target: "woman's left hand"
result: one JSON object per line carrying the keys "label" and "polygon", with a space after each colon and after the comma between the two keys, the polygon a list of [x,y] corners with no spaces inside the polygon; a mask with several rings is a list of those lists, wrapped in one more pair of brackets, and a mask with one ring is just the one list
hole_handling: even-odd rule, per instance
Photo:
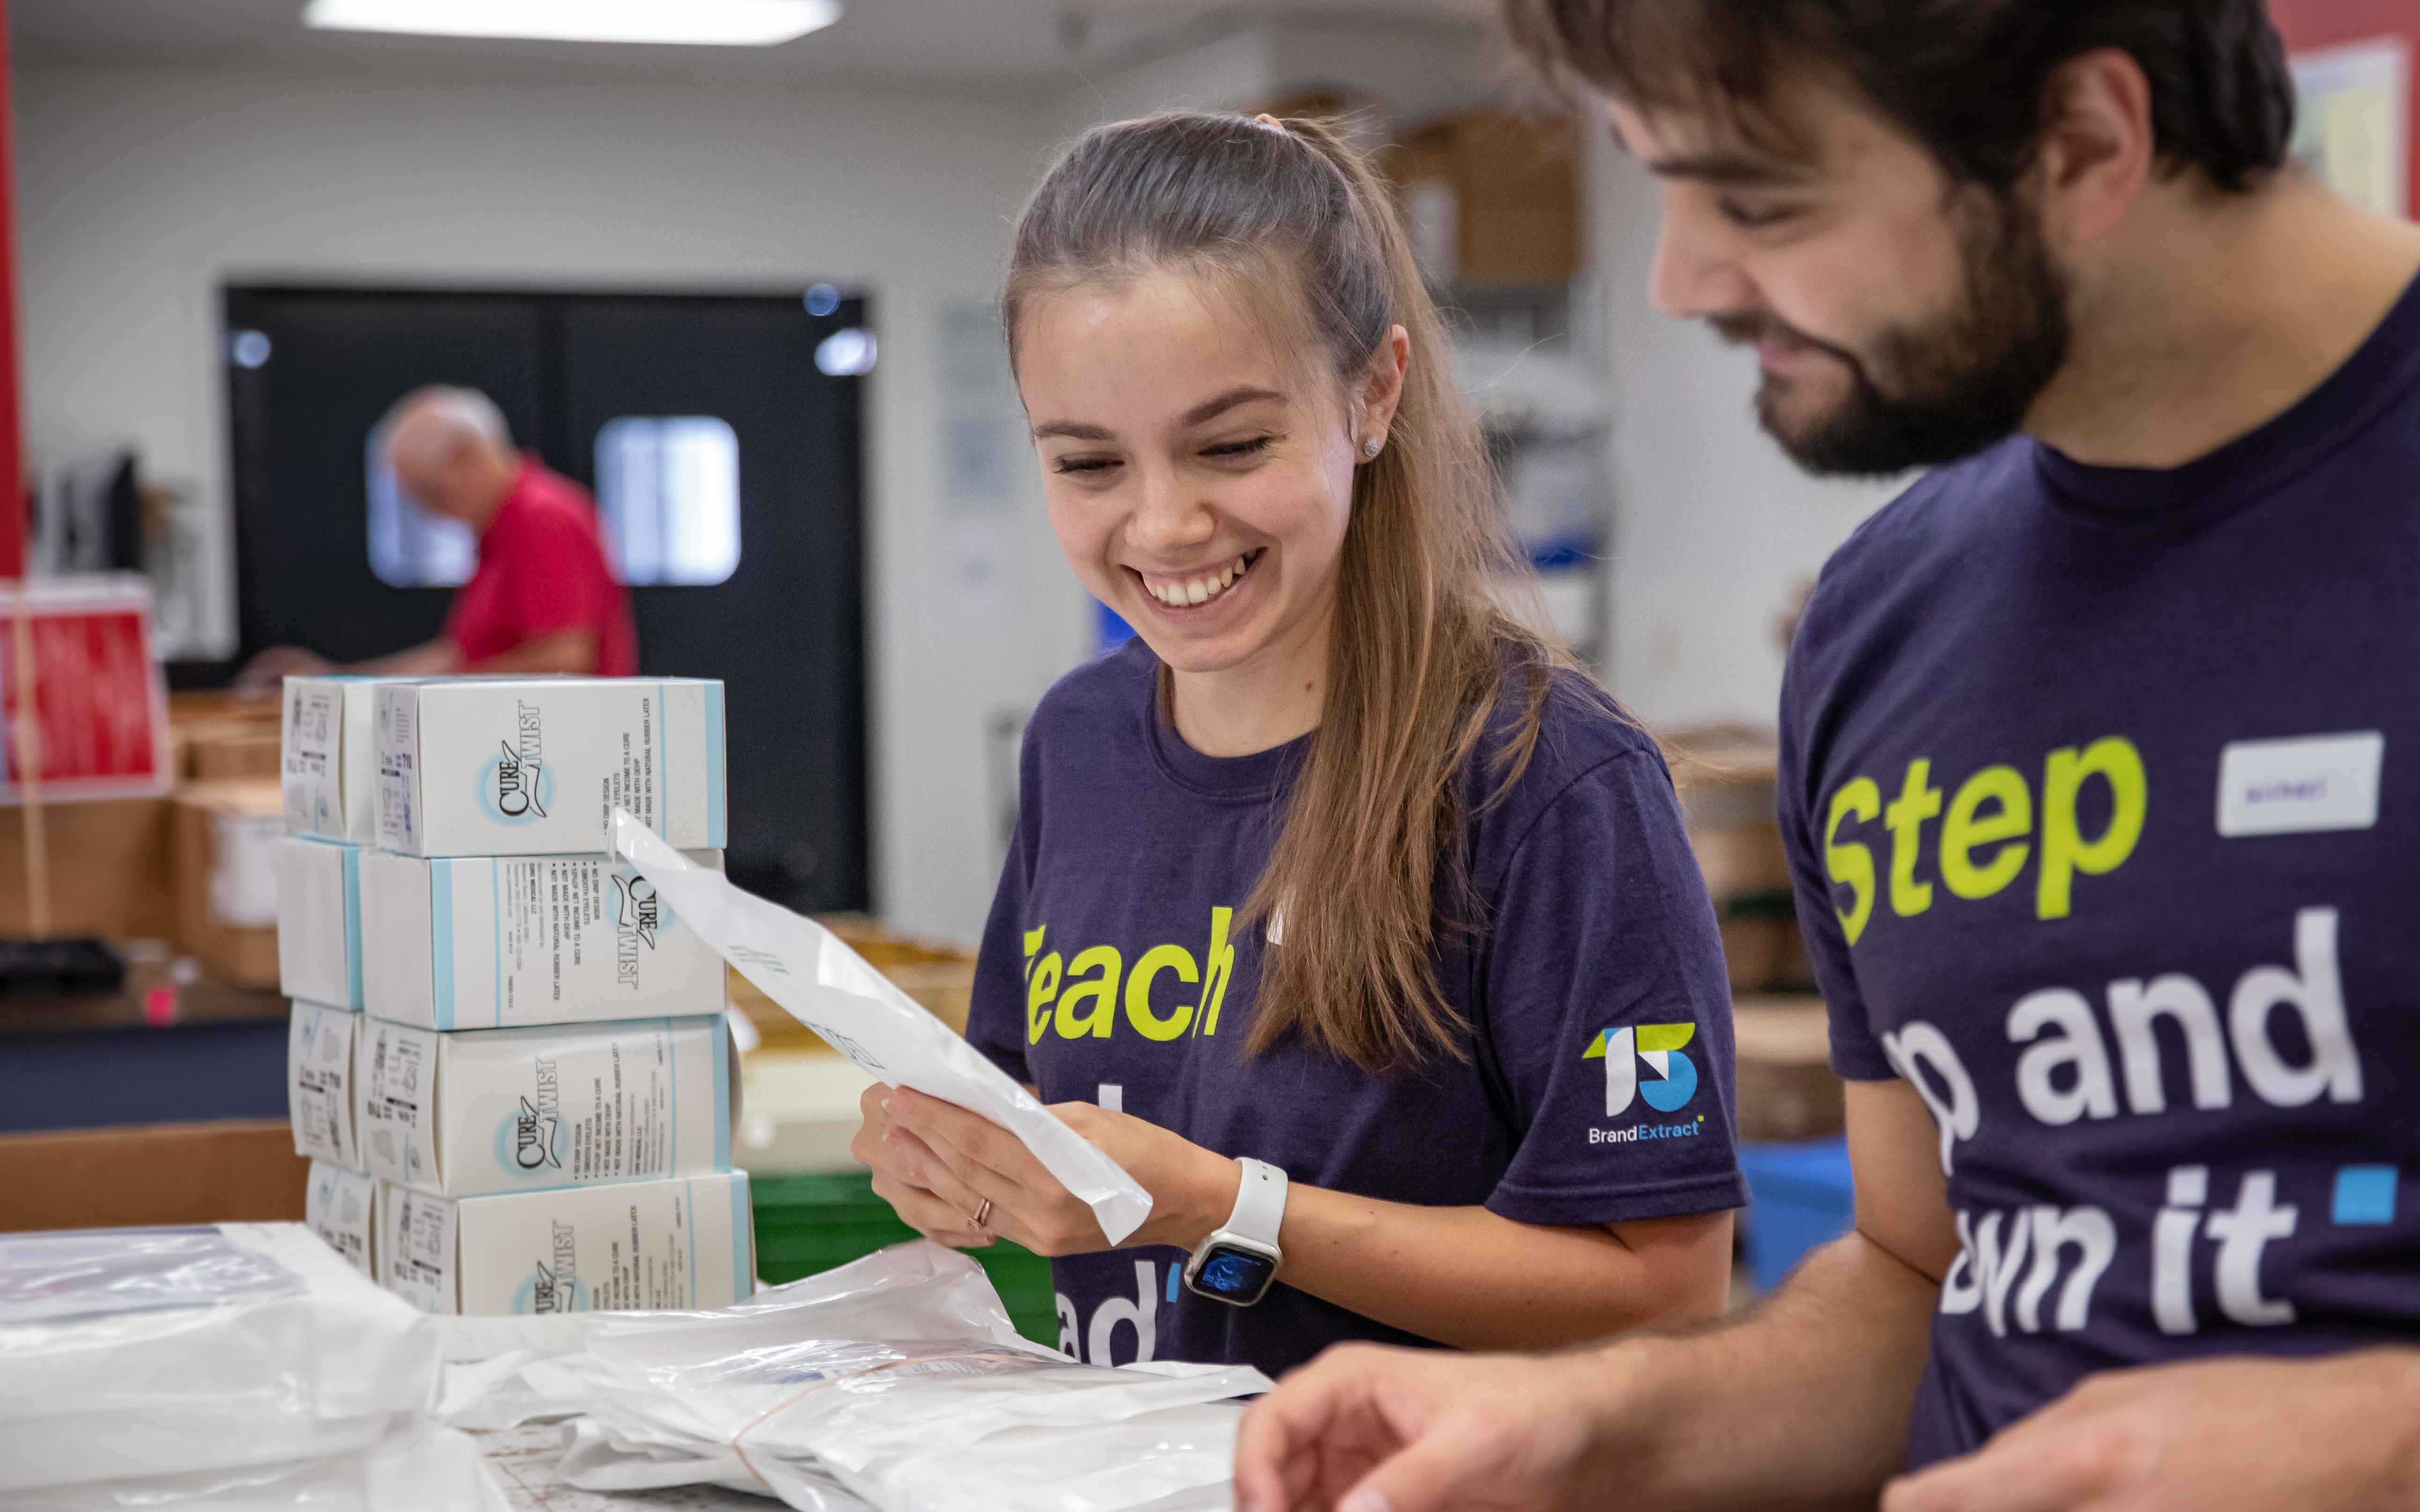
{"label": "woman's left hand", "polygon": [[[911,1179],[970,1215],[990,1201],[985,1227],[1040,1255],[1056,1257],[1094,1252],[1110,1247],[1089,1205],[1067,1191],[1014,1134],[957,1105],[903,1088],[892,1091],[883,1106],[892,1124],[882,1137],[902,1153]],[[1242,1180],[1238,1164],[1143,1119],[1086,1103],[1062,1103],[1048,1110],[1125,1168],[1153,1196],[1153,1211],[1124,1246],[1167,1245],[1190,1250],[1227,1218]]]}

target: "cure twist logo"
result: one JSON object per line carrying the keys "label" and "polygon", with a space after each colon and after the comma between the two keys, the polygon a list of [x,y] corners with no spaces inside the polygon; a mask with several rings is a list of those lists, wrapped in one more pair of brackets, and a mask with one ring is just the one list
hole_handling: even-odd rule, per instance
{"label": "cure twist logo", "polygon": [[481,803],[491,817],[508,823],[546,818],[553,796],[553,774],[546,760],[540,709],[524,702],[517,702],[513,735],[499,741],[499,752],[482,767],[479,795]]}
{"label": "cure twist logo", "polygon": [[614,890],[615,969],[617,983],[637,989],[640,984],[642,948],[653,951],[662,921],[661,902],[652,883],[643,876],[626,876],[616,872],[612,879]]}
{"label": "cure twist logo", "polygon": [[518,1109],[510,1119],[514,1163],[519,1169],[531,1172],[550,1165],[560,1170],[562,1163],[557,1146],[560,1134],[559,1072],[555,1062],[538,1057],[534,1062],[534,1097],[520,1097]]}
{"label": "cure twist logo", "polygon": [[578,1278],[576,1231],[573,1227],[555,1220],[552,1224],[549,1255],[535,1263],[532,1275],[521,1283],[514,1300],[513,1310],[520,1315],[557,1314],[588,1310],[587,1287]]}
{"label": "cure twist logo", "polygon": [[[1606,1061],[1607,1119],[1627,1112],[1635,1098],[1643,1097],[1649,1106],[1663,1114],[1676,1112],[1694,1097],[1699,1080],[1695,1064],[1683,1049],[1693,1040],[1696,1025],[1684,1022],[1602,1029],[1583,1057]],[[1641,1083],[1638,1067],[1642,1061],[1653,1073],[1653,1079]]]}

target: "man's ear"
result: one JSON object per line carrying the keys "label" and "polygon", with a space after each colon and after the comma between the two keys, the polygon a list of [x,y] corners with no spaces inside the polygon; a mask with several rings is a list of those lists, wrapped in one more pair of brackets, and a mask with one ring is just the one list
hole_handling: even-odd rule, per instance
{"label": "man's ear", "polygon": [[2123,222],[2157,171],[2157,143],[2149,81],[2137,60],[2120,49],[2102,47],[2064,61],[2045,80],[2040,105],[2042,128],[2034,181],[2040,191],[2043,229],[2055,251],[2070,251],[2100,240]]}

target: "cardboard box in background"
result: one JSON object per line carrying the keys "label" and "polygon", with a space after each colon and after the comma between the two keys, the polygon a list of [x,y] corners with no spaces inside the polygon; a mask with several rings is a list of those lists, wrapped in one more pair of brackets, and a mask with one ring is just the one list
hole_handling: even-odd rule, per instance
{"label": "cardboard box in background", "polygon": [[[964,1034],[970,1008],[977,952],[963,946],[898,934],[868,915],[850,913],[819,916],[816,919],[906,994],[958,1033]],[[839,1054],[736,970],[727,974],[731,1008],[750,1020],[764,1049],[797,1050]]]}
{"label": "cardboard box in background", "polygon": [[[52,930],[60,934],[93,933],[115,939],[171,939],[177,933],[172,805],[166,797],[45,804],[44,817],[49,864]],[[26,893],[23,814],[21,807],[0,807],[0,933],[25,933],[30,928]]]}
{"label": "cardboard box in background", "polygon": [[753,1294],[754,1257],[749,1180],[742,1170],[692,1178],[451,1199],[381,1182],[377,1227],[380,1283],[427,1313],[467,1316],[528,1315],[612,1310],[707,1309],[728,1306]]}
{"label": "cardboard box in background", "polygon": [[1765,823],[1689,829],[1689,838],[1710,894],[1719,909],[1728,903],[1749,899],[1789,898],[1792,890],[1787,860],[1776,824]]}
{"label": "cardboard box in background", "polygon": [[295,1153],[292,1131],[285,1119],[216,1121],[0,1134],[0,1231],[41,1229],[189,1225],[227,1221],[302,1221],[310,1163]]}
{"label": "cardboard box in background", "polygon": [[172,690],[167,699],[172,728],[189,730],[216,725],[238,724],[274,731],[279,721],[278,700],[265,693],[229,687]]}
{"label": "cardboard box in background", "polygon": [[1739,994],[1811,993],[1816,987],[1790,893],[1735,899],[1717,907],[1718,927],[1732,990]]}
{"label": "cardboard box in background", "polygon": [[169,695],[168,709],[172,773],[178,781],[273,779],[277,777],[278,705],[266,697],[224,690],[182,690]]}
{"label": "cardboard box in background", "polygon": [[[269,782],[187,784],[175,795],[176,939],[180,949],[196,958],[216,978],[238,985],[274,989],[280,983],[276,918],[277,856],[284,830],[278,786]],[[54,875],[75,867],[54,862]]]}
{"label": "cardboard box in background", "polygon": [[1478,112],[1445,119],[1409,134],[1395,158],[1405,206],[1426,272],[1441,283],[1513,287],[1563,286],[1581,270],[1577,125],[1567,117]]}
{"label": "cardboard box in background", "polygon": [[1763,1142],[1801,1141],[1839,1135],[1845,1129],[1845,1088],[1829,1064],[1828,1017],[1823,1000],[1810,997],[1742,997],[1733,1008],[1738,1131],[1741,1139]]}
{"label": "cardboard box in background", "polygon": [[274,726],[249,721],[230,721],[180,731],[181,763],[178,779],[204,781],[274,781],[279,778],[280,738]]}
{"label": "cardboard box in background", "polygon": [[355,1052],[361,1140],[365,1167],[382,1180],[456,1196],[716,1173],[730,1169],[731,1068],[727,1025],[720,1013],[708,1017],[439,1033],[365,1017]]}
{"label": "cardboard box in background", "polygon": [[725,847],[726,806],[722,683],[697,679],[475,679],[383,682],[374,687],[374,728],[380,777],[379,846],[423,856],[496,856],[609,852],[611,810],[622,807],[678,849],[717,851]]}
{"label": "cardboard box in background", "polygon": [[1777,750],[1771,733],[1752,728],[1717,726],[1667,733],[1661,737],[1694,851],[1717,918],[1731,986],[1735,994],[1804,994],[1816,986],[1798,925],[1792,882],[1776,817]]}
{"label": "cardboard box in background", "polygon": [[1771,735],[1745,728],[1710,727],[1664,733],[1661,739],[1692,844],[1717,910],[1734,900],[1790,895],[1792,885],[1777,824],[1776,795],[1777,749]]}
{"label": "cardboard box in background", "polygon": [[[690,1016],[720,1012],[726,1005],[723,960],[663,905],[636,870],[602,856],[426,858],[370,852],[361,862],[362,938],[368,964],[365,989],[367,1011],[391,1022],[444,1030]],[[720,871],[721,852],[690,852],[691,861]]]}
{"label": "cardboard box in background", "polygon": [[365,1006],[364,949],[361,876],[363,855],[361,847],[287,836],[278,841],[275,876],[280,990],[290,997],[357,1011]]}
{"label": "cardboard box in background", "polygon": [[317,1159],[311,1163],[305,1202],[304,1223],[326,1243],[369,1280],[378,1281],[376,1227],[379,1183],[370,1176]]}
{"label": "cardboard box in background", "polygon": [[361,1014],[298,1000],[292,1005],[288,1054],[289,1115],[297,1153],[357,1171],[365,1166],[359,1135],[356,1090],[356,1052],[363,1038]]}

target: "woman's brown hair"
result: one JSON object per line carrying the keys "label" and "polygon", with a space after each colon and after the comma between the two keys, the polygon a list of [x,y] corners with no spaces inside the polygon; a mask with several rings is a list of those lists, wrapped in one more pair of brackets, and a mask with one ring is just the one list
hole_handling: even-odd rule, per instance
{"label": "woman's brown hair", "polygon": [[1281,943],[1265,951],[1249,1051],[1258,1054],[1290,1031],[1371,1070],[1461,1054],[1461,1025],[1435,980],[1439,936],[1482,928],[1464,871],[1457,775],[1508,696],[1517,700],[1490,795],[1515,780],[1535,748],[1557,650],[1497,607],[1489,589],[1527,570],[1509,540],[1481,432],[1454,389],[1446,327],[1418,271],[1388,188],[1369,161],[1326,123],[1171,111],[1089,130],[1052,166],[1019,215],[1001,309],[1014,363],[1021,311],[1038,299],[1087,283],[1173,270],[1205,278],[1319,352],[1341,393],[1358,386],[1397,325],[1410,337],[1404,387],[1383,452],[1357,471],[1338,571],[1337,604],[1322,717],[1293,782],[1281,829],[1244,917],[1279,919]]}

